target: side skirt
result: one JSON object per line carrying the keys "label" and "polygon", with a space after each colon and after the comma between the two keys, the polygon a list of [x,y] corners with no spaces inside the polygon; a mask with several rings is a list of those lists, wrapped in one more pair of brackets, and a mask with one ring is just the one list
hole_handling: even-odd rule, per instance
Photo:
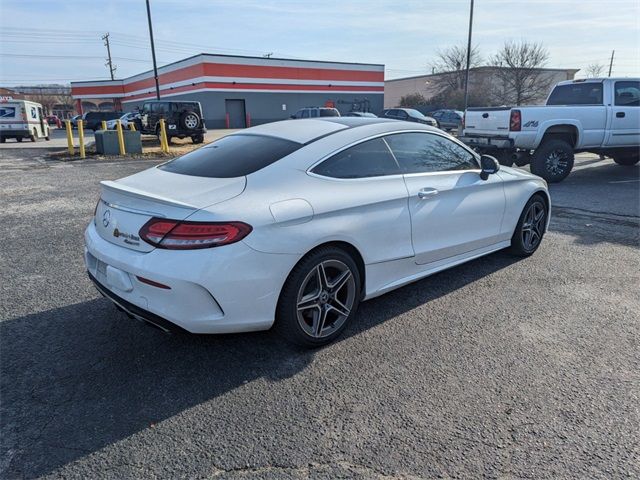
{"label": "side skirt", "polygon": [[[366,271],[367,284],[371,286],[373,291],[368,291],[365,296],[364,300],[374,298],[395,289],[447,269],[503,249],[510,246],[510,241],[506,240],[486,247],[438,261],[422,265],[415,264],[415,257],[395,261],[369,265],[366,266]],[[397,278],[402,275],[399,279],[388,282],[389,278]],[[376,284],[383,284],[376,288]],[[405,275],[410,271],[410,275]]]}

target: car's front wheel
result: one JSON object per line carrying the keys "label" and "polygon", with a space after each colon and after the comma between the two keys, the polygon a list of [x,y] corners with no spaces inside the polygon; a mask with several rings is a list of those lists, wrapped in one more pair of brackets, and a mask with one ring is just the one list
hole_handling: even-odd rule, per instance
{"label": "car's front wheel", "polygon": [[303,258],[293,269],[283,287],[278,304],[275,328],[286,339],[298,345],[309,347],[316,347],[330,343],[338,337],[354,317],[359,304],[361,289],[360,275],[356,264],[352,257],[343,250],[335,247],[321,247]]}
{"label": "car's front wheel", "polygon": [[515,231],[512,237],[510,250],[514,255],[521,256],[530,256],[536,251],[540,244],[545,233],[548,213],[548,208],[544,199],[540,194],[535,194],[530,199],[525,206],[518,221]]}

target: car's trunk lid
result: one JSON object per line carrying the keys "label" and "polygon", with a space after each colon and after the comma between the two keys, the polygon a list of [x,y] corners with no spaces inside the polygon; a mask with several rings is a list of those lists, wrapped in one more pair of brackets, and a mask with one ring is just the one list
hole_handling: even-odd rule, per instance
{"label": "car's trunk lid", "polygon": [[184,220],[199,209],[227,200],[241,194],[244,190],[246,183],[245,177],[227,178],[210,178],[182,175],[153,168],[117,181],[101,181],[101,197],[96,209],[95,226],[100,236],[111,243],[127,248],[143,252],[150,252],[154,247],[140,238],[139,233],[142,226],[153,217]]}
{"label": "car's trunk lid", "polygon": [[511,107],[489,107],[487,108],[470,108],[466,110],[465,117],[465,122],[464,135],[480,135],[507,136],[509,132],[509,127]]}

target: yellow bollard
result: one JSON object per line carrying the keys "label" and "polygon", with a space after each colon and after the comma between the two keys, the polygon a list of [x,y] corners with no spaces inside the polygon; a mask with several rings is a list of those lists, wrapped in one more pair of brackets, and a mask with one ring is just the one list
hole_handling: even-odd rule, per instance
{"label": "yellow bollard", "polygon": [[103,131],[107,130],[107,124],[105,120],[104,120],[102,121],[101,122],[101,128]]}
{"label": "yellow bollard", "polygon": [[127,124],[129,125],[129,129],[132,131],[136,131],[135,123],[132,121],[131,121]]}
{"label": "yellow bollard", "polygon": [[169,146],[167,137],[165,121],[164,119],[160,119],[160,127],[161,139],[160,137],[161,143],[161,147],[163,152],[168,153],[169,151]]}
{"label": "yellow bollard", "polygon": [[119,118],[116,122],[116,126],[118,138],[120,155],[125,155],[126,151],[125,150],[124,136],[123,133],[122,124]]}
{"label": "yellow bollard", "polygon": [[84,138],[84,122],[81,118],[77,121],[79,140],[79,147],[80,155],[81,159],[86,157],[85,151]]}
{"label": "yellow bollard", "polygon": [[73,138],[71,122],[70,120],[65,120],[68,149],[70,155],[74,155],[75,151],[73,143]]}

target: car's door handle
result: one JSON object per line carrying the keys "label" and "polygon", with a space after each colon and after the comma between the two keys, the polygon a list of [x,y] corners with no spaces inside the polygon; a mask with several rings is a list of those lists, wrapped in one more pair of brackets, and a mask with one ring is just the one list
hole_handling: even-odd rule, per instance
{"label": "car's door handle", "polygon": [[431,188],[424,188],[418,191],[418,197],[421,199],[425,199],[434,196],[438,194],[438,190]]}
{"label": "car's door handle", "polygon": [[617,112],[616,115],[617,118],[624,118],[625,116],[625,112]]}

